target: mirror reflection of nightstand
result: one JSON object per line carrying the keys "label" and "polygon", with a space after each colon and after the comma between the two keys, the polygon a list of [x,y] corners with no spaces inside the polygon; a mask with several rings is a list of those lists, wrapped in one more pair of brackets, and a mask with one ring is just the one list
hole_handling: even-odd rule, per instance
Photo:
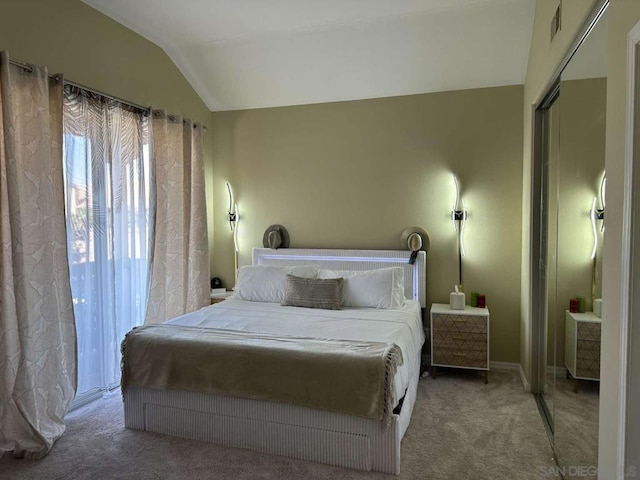
{"label": "mirror reflection of nightstand", "polygon": [[576,381],[574,391],[578,391],[578,380],[584,380],[599,381],[600,377],[601,320],[591,312],[581,313],[573,313],[566,310],[565,329],[565,365],[569,373]]}
{"label": "mirror reflection of nightstand", "polygon": [[219,303],[233,296],[233,291],[224,291],[226,292],[218,293],[211,293],[211,303],[212,305],[218,303]]}

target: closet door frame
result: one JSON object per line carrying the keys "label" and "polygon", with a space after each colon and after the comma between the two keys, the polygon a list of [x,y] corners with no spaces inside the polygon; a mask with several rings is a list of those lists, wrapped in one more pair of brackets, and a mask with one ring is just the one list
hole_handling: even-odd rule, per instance
{"label": "closet door frame", "polygon": [[640,390],[640,323],[640,255],[640,195],[634,193],[640,190],[640,22],[628,33],[627,52],[627,105],[625,141],[625,152],[622,233],[622,256],[630,260],[622,263],[622,281],[620,313],[620,362],[618,374],[619,396],[617,432],[617,478],[639,475],[640,461],[640,432],[637,428],[640,424],[640,406],[637,401]]}

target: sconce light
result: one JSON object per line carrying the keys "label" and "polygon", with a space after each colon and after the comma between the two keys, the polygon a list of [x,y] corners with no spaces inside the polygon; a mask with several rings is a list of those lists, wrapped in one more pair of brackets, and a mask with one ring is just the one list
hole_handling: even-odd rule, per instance
{"label": "sconce light", "polygon": [[237,220],[237,205],[235,204],[232,190],[230,185],[227,181],[226,185],[228,192],[229,201],[229,205],[227,214],[230,227],[231,231],[233,232],[235,228],[235,223]]}
{"label": "sconce light", "polygon": [[591,259],[594,260],[597,254],[598,240],[597,222],[598,220],[602,221],[600,232],[604,232],[605,199],[606,183],[606,175],[603,173],[600,184],[599,192],[597,197],[593,197],[592,204],[590,211],[590,218],[592,226],[592,231],[594,239],[594,244],[591,256]]}
{"label": "sconce light", "polygon": [[[596,211],[597,217],[600,220],[604,220],[605,204],[606,179],[606,174],[603,172],[599,190],[599,201],[601,208]],[[604,232],[604,224],[603,222],[601,229]]]}
{"label": "sconce light", "polygon": [[235,202],[230,184],[227,182],[226,184],[228,192],[229,200],[229,205],[227,214],[228,222],[229,220],[230,229],[233,234],[234,248],[236,253],[238,252],[237,237],[237,229],[239,221],[239,216],[237,203]]}
{"label": "sconce light", "polygon": [[467,219],[467,213],[464,201],[460,199],[460,188],[458,180],[455,174],[452,174],[455,191],[455,196],[451,214],[451,218],[454,230],[457,234],[457,239],[459,263],[459,285],[462,286],[462,259],[466,254],[464,246],[464,232]]}
{"label": "sconce light", "polygon": [[458,242],[460,253],[463,257],[466,255],[464,247],[464,231],[467,218],[467,213],[464,201],[460,199],[460,191],[458,179],[455,174],[452,175],[455,189],[455,195],[453,207],[451,213],[451,218],[453,225],[454,231],[457,232]]}

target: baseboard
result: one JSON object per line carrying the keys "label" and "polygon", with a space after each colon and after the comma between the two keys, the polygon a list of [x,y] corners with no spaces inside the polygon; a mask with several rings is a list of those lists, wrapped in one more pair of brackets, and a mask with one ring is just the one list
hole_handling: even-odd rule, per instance
{"label": "baseboard", "polygon": [[532,390],[531,385],[528,381],[525,374],[521,364],[519,364],[519,369],[522,383],[523,383],[524,392],[531,393]]}
{"label": "baseboard", "polygon": [[[491,361],[490,364],[490,370],[501,371],[505,371],[518,372],[520,376],[523,386],[525,392],[530,393],[531,391],[531,384],[527,380],[523,369],[520,363],[509,362]],[[565,374],[566,370],[564,367],[556,367],[557,372],[563,375]]]}
{"label": "baseboard", "polygon": [[520,363],[491,361],[490,364],[490,370],[514,371],[519,372],[523,386],[525,392],[531,392],[531,385],[527,380],[521,365]]}
{"label": "baseboard", "polygon": [[492,361],[490,363],[490,370],[507,371],[518,371],[520,367],[519,363],[508,362]]}
{"label": "baseboard", "polygon": [[85,393],[76,396],[72,402],[67,413],[70,413],[91,403],[103,398],[118,394],[120,394],[120,386],[119,385],[106,389],[95,389]]}
{"label": "baseboard", "polygon": [[564,366],[547,366],[546,368],[550,371],[554,373],[555,376],[560,377],[564,377],[567,373],[567,368]]}

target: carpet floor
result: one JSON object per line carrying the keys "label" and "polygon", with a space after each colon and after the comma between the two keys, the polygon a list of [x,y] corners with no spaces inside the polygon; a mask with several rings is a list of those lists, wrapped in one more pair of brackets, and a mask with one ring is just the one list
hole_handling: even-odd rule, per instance
{"label": "carpet floor", "polygon": [[584,480],[595,480],[597,477],[595,472],[598,460],[599,394],[599,382],[591,381],[579,381],[579,392],[574,392],[575,380],[568,380],[563,376],[556,379],[554,403],[554,435],[555,449],[559,464],[566,466],[565,480],[572,478],[580,478]]}
{"label": "carpet floor", "polygon": [[0,460],[0,480],[67,479],[71,480],[130,479],[142,480],[161,479],[285,479],[352,479],[499,480],[557,478],[549,442],[532,395],[524,392],[518,372],[506,371],[491,372],[489,384],[485,385],[479,377],[468,372],[451,371],[434,378],[428,377],[420,380],[417,400],[410,425],[402,443],[402,463],[400,476],[352,470],[162,435],[124,429],[121,396],[117,392],[67,415],[67,431],[56,443],[48,456],[39,461],[19,460],[7,454]]}

